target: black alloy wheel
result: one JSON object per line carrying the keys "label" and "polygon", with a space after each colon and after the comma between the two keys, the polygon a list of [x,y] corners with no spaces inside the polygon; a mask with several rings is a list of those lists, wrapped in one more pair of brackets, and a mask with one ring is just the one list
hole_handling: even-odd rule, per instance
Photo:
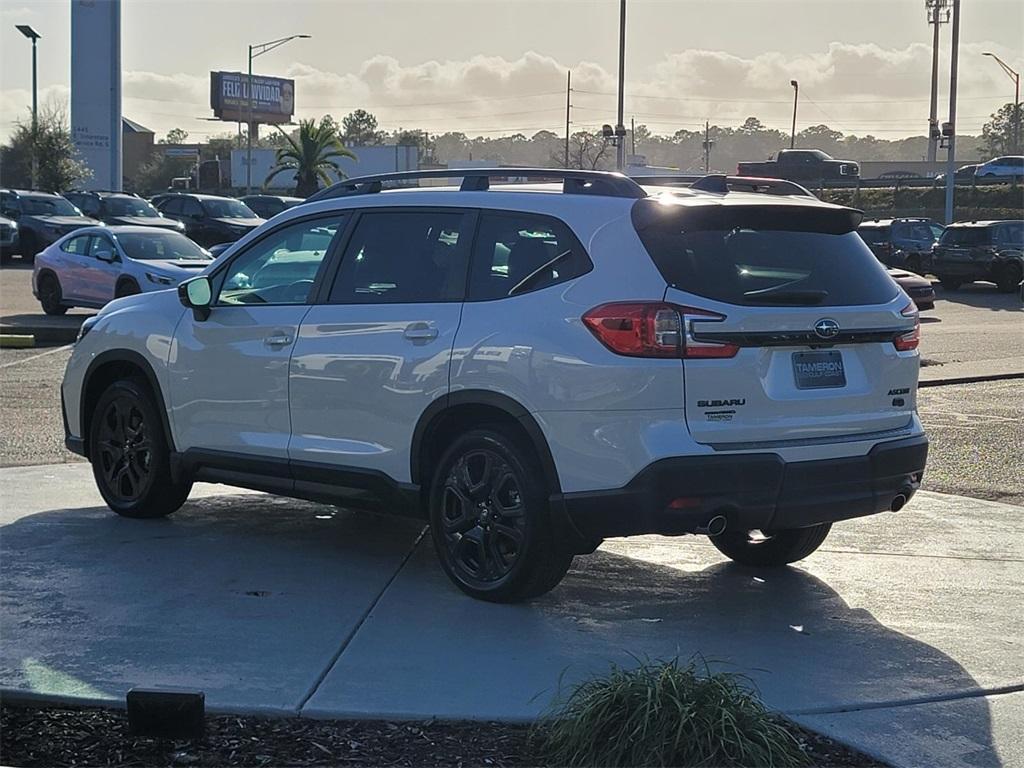
{"label": "black alloy wheel", "polygon": [[191,488],[191,481],[176,480],[170,470],[169,449],[162,422],[145,383],[135,379],[124,379],[111,384],[100,397],[92,413],[89,430],[89,457],[98,489],[109,507],[119,515],[135,518],[154,518],[166,516],[179,508],[187,498]]}
{"label": "black alloy wheel", "polygon": [[479,449],[463,454],[451,468],[444,482],[442,518],[444,540],[451,562],[462,579],[483,586],[495,583],[508,576],[522,552],[526,536],[528,522],[518,480],[508,463],[493,450]]}
{"label": "black alloy wheel", "polygon": [[447,575],[462,591],[476,598],[496,602],[515,602],[540,596],[554,588],[567,573],[574,556],[557,538],[550,516],[548,501],[549,491],[537,458],[526,440],[499,426],[474,429],[455,439],[435,469],[429,493],[429,517],[435,550]]}
{"label": "black alloy wheel", "polygon": [[40,279],[38,289],[38,297],[42,308],[45,314],[53,316],[64,315],[67,311],[68,307],[63,304],[62,290],[57,278],[51,274],[44,274]]}

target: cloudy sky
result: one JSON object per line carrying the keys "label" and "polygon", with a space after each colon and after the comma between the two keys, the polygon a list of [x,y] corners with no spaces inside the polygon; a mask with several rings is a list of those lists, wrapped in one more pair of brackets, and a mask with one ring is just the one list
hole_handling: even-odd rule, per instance
{"label": "cloudy sky", "polygon": [[[245,70],[247,45],[295,33],[312,34],[257,59],[254,72],[295,78],[297,116],[343,115],[360,106],[377,114],[383,128],[404,127],[482,135],[564,129],[565,72],[573,72],[573,125],[583,129],[614,121],[619,4],[613,0],[376,0],[368,3],[351,0],[123,0],[123,113],[161,134],[182,126],[196,139],[233,130],[234,125],[209,122],[209,70]],[[931,36],[922,0],[630,0],[627,30],[626,115],[662,134],[702,126],[705,118],[721,125],[738,125],[749,114],[788,131],[794,77],[802,83],[798,126],[825,123],[846,133],[890,138],[922,134],[927,126]],[[0,136],[5,138],[30,105],[30,46],[13,25],[29,23],[41,34],[39,70],[41,101],[68,97],[70,0],[1,0],[0,22]],[[976,133],[991,112],[1012,99],[1013,83],[983,51],[993,51],[1019,71],[1024,70],[1024,3],[1019,0],[963,0],[958,118],[961,133]],[[943,26],[940,119],[947,112],[949,25]]]}

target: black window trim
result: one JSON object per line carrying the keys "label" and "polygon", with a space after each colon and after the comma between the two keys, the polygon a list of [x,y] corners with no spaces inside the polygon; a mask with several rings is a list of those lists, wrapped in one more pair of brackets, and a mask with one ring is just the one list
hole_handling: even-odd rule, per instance
{"label": "black window trim", "polygon": [[[351,215],[350,221],[343,238],[336,249],[329,267],[329,272],[325,273],[323,281],[314,294],[312,304],[317,305],[342,306],[368,306],[390,304],[397,305],[419,303],[438,304],[465,303],[468,289],[473,250],[481,209],[461,206],[410,206],[370,206],[342,209]],[[342,260],[357,226],[364,215],[375,213],[456,213],[464,217],[459,230],[460,242],[465,234],[468,242],[469,252],[466,260],[465,279],[461,297],[423,302],[359,302],[331,301],[330,296],[341,269]]]}
{"label": "black window trim", "polygon": [[[285,221],[263,233],[233,255],[222,264],[217,265],[208,275],[213,285],[215,301],[210,307],[221,310],[232,308],[252,309],[258,307],[291,306],[312,306],[320,303],[318,298],[330,264],[341,244],[346,243],[350,234],[354,218],[352,209],[339,209],[317,212]],[[284,229],[301,223],[340,216],[346,217],[335,235],[318,267],[314,280],[314,284],[304,302],[298,303],[289,302],[254,304],[222,304],[218,303],[222,280],[226,272],[236,260],[263,241]]]}

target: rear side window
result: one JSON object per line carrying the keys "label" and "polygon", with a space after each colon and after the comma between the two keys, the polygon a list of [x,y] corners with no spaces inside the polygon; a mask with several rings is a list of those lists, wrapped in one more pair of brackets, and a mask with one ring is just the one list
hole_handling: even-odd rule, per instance
{"label": "rear side window", "polygon": [[681,211],[638,217],[634,208],[634,218],[641,240],[665,280],[677,289],[731,304],[756,306],[785,305],[835,306],[881,304],[893,299],[898,289],[861,238],[852,229],[852,213],[825,209],[811,211],[729,206],[730,210]]}
{"label": "rear side window", "polygon": [[484,213],[480,219],[473,256],[469,293],[469,300],[493,300],[549,287],[572,279],[590,271],[592,265],[582,246],[565,224],[549,217],[528,214]]}
{"label": "rear side window", "polygon": [[361,303],[424,303],[462,300],[465,291],[468,245],[463,233],[468,215],[461,211],[393,211],[389,212],[368,212],[361,215],[347,246],[329,298],[330,303],[356,304]]}
{"label": "rear side window", "polygon": [[78,255],[86,255],[88,250],[90,235],[82,235],[71,238],[64,242],[61,248],[65,252]]}
{"label": "rear side window", "polygon": [[1024,222],[1019,222],[1002,225],[999,235],[999,240],[1000,244],[1014,246],[1020,248],[1024,243]]}
{"label": "rear side window", "polygon": [[889,238],[889,229],[878,227],[862,227],[856,231],[863,241],[869,245],[877,245],[887,242]]}
{"label": "rear side window", "polygon": [[940,241],[941,245],[958,246],[969,246],[988,245],[991,241],[991,230],[986,227],[974,226],[976,227],[950,227],[945,230]]}

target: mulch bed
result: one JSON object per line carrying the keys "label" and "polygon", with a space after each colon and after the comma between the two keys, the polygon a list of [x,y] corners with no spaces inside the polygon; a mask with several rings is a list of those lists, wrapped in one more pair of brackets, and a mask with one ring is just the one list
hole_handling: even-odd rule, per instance
{"label": "mulch bed", "polygon": [[[33,708],[2,705],[0,709],[0,762],[5,766],[44,766],[48,768],[99,766],[258,766],[288,767],[293,766],[545,766],[527,727],[497,723],[440,722],[330,721],[242,716],[207,717],[205,738],[188,742],[131,735],[124,711],[87,708]],[[885,766],[819,735],[794,727],[794,732],[804,744],[813,767]]]}

